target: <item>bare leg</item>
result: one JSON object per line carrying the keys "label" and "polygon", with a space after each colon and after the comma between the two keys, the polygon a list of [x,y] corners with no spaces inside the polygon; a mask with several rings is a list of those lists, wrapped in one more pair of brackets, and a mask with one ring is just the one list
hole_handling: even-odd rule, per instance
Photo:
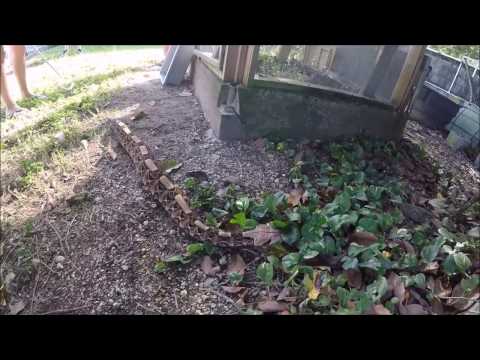
{"label": "bare leg", "polygon": [[0,80],[1,84],[0,91],[1,99],[9,113],[13,113],[19,110],[20,110],[10,96],[7,86],[5,70],[4,63],[4,57],[3,48],[0,47],[0,62],[1,60],[0,69]]}
{"label": "bare leg", "polygon": [[10,45],[4,47],[8,50],[12,63],[13,70],[18,82],[21,92],[22,98],[28,98],[33,96],[29,90],[27,86],[26,76],[25,53],[25,45]]}

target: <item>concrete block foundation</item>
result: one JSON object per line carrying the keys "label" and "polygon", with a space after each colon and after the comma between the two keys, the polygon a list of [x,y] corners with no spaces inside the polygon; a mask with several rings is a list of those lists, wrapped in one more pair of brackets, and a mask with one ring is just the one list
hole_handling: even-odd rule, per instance
{"label": "concrete block foundation", "polygon": [[392,106],[381,102],[328,89],[298,86],[284,87],[265,82],[265,86],[259,85],[247,88],[242,86],[225,83],[199,58],[195,58],[193,76],[194,92],[216,136],[223,140],[237,140],[267,136],[297,139],[307,138],[327,141],[343,137],[362,135],[378,138],[397,140],[401,138],[407,117],[394,111]]}

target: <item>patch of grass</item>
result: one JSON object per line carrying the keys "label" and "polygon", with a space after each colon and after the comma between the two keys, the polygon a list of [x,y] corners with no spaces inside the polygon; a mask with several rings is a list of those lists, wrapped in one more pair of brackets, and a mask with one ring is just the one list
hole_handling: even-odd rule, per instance
{"label": "patch of grass", "polygon": [[20,184],[21,188],[25,188],[29,186],[33,181],[35,175],[44,170],[44,164],[41,162],[37,162],[30,160],[23,160],[21,163],[22,171],[23,169],[24,174],[20,179],[19,186]]}
{"label": "patch of grass", "polygon": [[[87,45],[82,47],[82,54],[96,53],[107,52],[116,52],[132,50],[159,49],[163,48],[163,45],[128,45],[124,46],[112,45]],[[63,45],[55,46],[46,50],[42,52],[42,56],[35,55],[28,60],[27,65],[28,67],[32,67],[37,66],[42,64],[46,61],[48,61],[60,58],[63,54]],[[66,56],[76,56],[80,55],[76,51],[72,50]]]}
{"label": "patch of grass", "polygon": [[115,69],[106,73],[91,75],[72,81],[71,88],[67,88],[58,86],[47,88],[42,91],[42,95],[46,96],[46,99],[42,100],[34,98],[18,100],[17,104],[25,108],[31,109],[42,104],[56,102],[60,99],[69,97],[81,94],[88,88],[94,85],[98,85],[128,72],[133,72],[141,70],[135,67],[125,67],[127,68]]}

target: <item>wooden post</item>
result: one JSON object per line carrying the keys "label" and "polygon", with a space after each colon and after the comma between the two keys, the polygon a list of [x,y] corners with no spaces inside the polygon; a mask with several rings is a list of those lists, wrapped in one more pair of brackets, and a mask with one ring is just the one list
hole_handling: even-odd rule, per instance
{"label": "wooden post", "polygon": [[281,45],[280,48],[277,58],[282,61],[286,61],[288,58],[290,53],[293,46],[291,45]]}
{"label": "wooden post", "polygon": [[375,67],[375,68],[367,83],[363,92],[363,96],[375,98],[375,93],[388,70],[389,66],[398,47],[398,45],[385,45]]}
{"label": "wooden post", "polygon": [[245,66],[242,79],[242,84],[247,87],[248,87],[249,84],[251,80],[253,80],[257,66],[257,61],[259,49],[259,45],[248,45],[248,50],[247,48],[246,55]]}
{"label": "wooden post", "polygon": [[421,45],[423,46],[411,46],[408,52],[402,69],[392,94],[391,101],[392,105],[398,110],[404,109],[405,103],[408,97],[410,90],[414,84],[413,79],[416,79],[416,74],[420,69],[421,62],[425,52],[427,46]]}
{"label": "wooden post", "polygon": [[235,77],[239,54],[240,50],[240,46],[236,45],[227,45],[225,53],[225,59],[223,63],[223,68],[222,75],[223,81],[228,82],[235,82],[236,78]]}
{"label": "wooden post", "polygon": [[249,45],[242,45],[241,47],[240,45],[239,55],[237,59],[237,62],[235,76],[236,82],[240,82],[242,81],[246,63]]}

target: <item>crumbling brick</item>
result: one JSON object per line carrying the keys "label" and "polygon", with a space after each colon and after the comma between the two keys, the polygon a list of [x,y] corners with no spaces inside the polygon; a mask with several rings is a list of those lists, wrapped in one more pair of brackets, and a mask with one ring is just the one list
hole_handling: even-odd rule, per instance
{"label": "crumbling brick", "polygon": [[148,150],[146,146],[145,145],[141,145],[140,147],[139,145],[139,149],[142,156],[147,156],[148,154]]}
{"label": "crumbling brick", "polygon": [[132,141],[137,145],[141,144],[143,142],[138,137],[134,135],[135,136],[131,136]]}
{"label": "crumbling brick", "polygon": [[164,175],[163,174],[160,178],[160,181],[163,186],[168,190],[170,190],[174,189],[175,186],[174,185],[169,179],[169,178]]}
{"label": "crumbling brick", "polygon": [[154,164],[153,160],[149,159],[146,159],[145,162],[145,164],[150,171],[152,172],[156,172],[158,171],[158,167]]}
{"label": "crumbling brick", "polygon": [[218,234],[220,237],[229,238],[231,237],[231,233],[229,232],[224,231],[220,229],[219,230]]}
{"label": "crumbling brick", "polygon": [[182,195],[178,194],[175,197],[175,199],[178,204],[184,213],[187,214],[187,215],[192,213],[192,212],[189,206],[185,200]]}
{"label": "crumbling brick", "polygon": [[210,228],[199,220],[195,220],[194,224],[199,228],[204,231],[208,231],[209,229]]}

